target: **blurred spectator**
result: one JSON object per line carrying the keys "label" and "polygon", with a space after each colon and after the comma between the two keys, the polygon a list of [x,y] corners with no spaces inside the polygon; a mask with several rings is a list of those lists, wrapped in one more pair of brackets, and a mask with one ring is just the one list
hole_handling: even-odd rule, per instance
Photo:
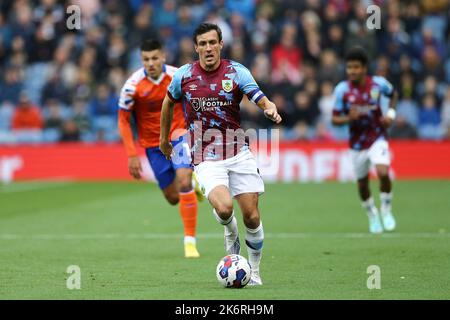
{"label": "blurred spectator", "polygon": [[315,122],[315,113],[311,106],[311,98],[306,91],[299,91],[295,94],[294,101],[294,106],[295,106],[292,118],[294,122],[294,139],[299,139],[301,140],[310,138],[311,133],[310,130]]}
{"label": "blurred spectator", "polygon": [[28,50],[31,44],[32,39],[35,29],[32,19],[32,11],[30,6],[26,2],[22,1],[18,1],[13,4],[13,9],[9,18],[12,23],[11,26],[13,38],[14,37],[22,38]]}
{"label": "blurred spectator", "polygon": [[152,21],[152,14],[154,11],[150,5],[144,4],[136,14],[133,21],[133,32],[131,32],[128,38],[128,43],[129,47],[138,47],[144,39],[154,38],[158,35],[156,31],[151,23]]}
{"label": "blurred spectator", "polygon": [[62,102],[66,104],[70,104],[70,94],[69,90],[65,85],[61,78],[60,74],[56,71],[50,78],[48,82],[44,86],[42,92],[41,100],[41,104],[50,99],[55,99]]}
{"label": "blurred spectator", "polygon": [[266,54],[262,53],[258,53],[256,57],[254,57],[253,63],[251,66],[251,72],[254,77],[256,81],[259,85],[264,84],[268,84],[270,80],[270,62],[269,58]]}
{"label": "blurred spectator", "polygon": [[311,104],[311,99],[307,92],[303,91],[298,91],[295,95],[294,99],[294,103],[295,109],[293,117],[295,122],[299,122],[300,121],[304,122],[308,125],[312,125],[315,120],[315,113],[313,109],[312,111]]}
{"label": "blurred spectator", "polygon": [[207,15],[208,11],[208,2],[203,0],[191,0],[189,4],[190,9],[191,7],[192,25],[196,25],[202,22],[203,18]]}
{"label": "blurred spectator", "polygon": [[45,118],[44,127],[46,129],[54,129],[59,131],[63,128],[62,127],[64,120],[61,114],[61,107],[57,100],[53,99],[49,99],[46,104],[47,114]]}
{"label": "blurred spectator", "polygon": [[256,52],[259,52],[258,48],[265,50],[269,42],[272,30],[272,26],[270,20],[273,16],[274,12],[274,8],[268,3],[263,3],[258,9],[255,21],[253,25],[252,31],[250,35],[252,44]]}
{"label": "blurred spectator", "polygon": [[230,26],[233,38],[233,41],[240,40],[240,41],[244,41],[245,40],[247,36],[246,31],[249,25],[249,24],[246,25],[246,21],[248,23],[240,13],[236,12],[233,12],[229,17],[228,21],[229,21]]}
{"label": "blurred spectator", "polygon": [[393,124],[389,131],[389,135],[391,138],[398,139],[413,139],[417,138],[417,132],[414,126],[411,125],[403,115],[397,115],[396,119],[395,119]]}
{"label": "blurred spectator", "polygon": [[407,122],[411,125],[415,127],[417,126],[419,122],[418,118],[419,108],[416,102],[410,98],[406,98],[399,100],[399,101],[397,105],[397,112],[398,116],[401,116]]}
{"label": "blurred spectator", "polygon": [[93,128],[99,140],[112,141],[117,138],[116,120],[117,112],[117,106],[118,100],[116,94],[111,91],[109,86],[105,84],[100,84],[97,88],[95,97],[89,102],[89,108],[91,116],[93,119]]}
{"label": "blurred spectator", "polygon": [[296,45],[295,41],[297,34],[297,30],[295,26],[290,23],[283,28],[280,43],[275,46],[272,51],[272,59],[271,63],[272,67],[272,80],[274,84],[286,82],[292,84],[300,84],[302,80],[301,72],[302,54],[300,48]]}
{"label": "blurred spectator", "polygon": [[450,134],[449,136],[450,130],[450,84],[447,88],[445,98],[442,104],[441,111],[441,116],[442,126],[444,130],[447,139],[450,139]]}
{"label": "blurred spectator", "polygon": [[179,49],[177,58],[176,59],[176,64],[177,66],[181,66],[187,63],[193,62],[194,59],[193,54],[193,45],[192,38],[190,37],[183,37],[180,41]]}
{"label": "blurred spectator", "polygon": [[393,60],[398,61],[401,55],[407,52],[408,46],[410,42],[410,37],[404,30],[401,21],[398,17],[390,17],[387,22],[387,29],[381,43],[377,43],[387,55]]}
{"label": "blurred spectator", "polygon": [[320,116],[319,121],[327,126],[331,126],[332,111],[335,106],[336,99],[333,93],[334,88],[332,82],[328,81],[322,83],[321,88],[321,96],[319,100],[318,105],[320,112]]}
{"label": "blurred spectator", "polygon": [[[206,21],[217,24],[221,29],[222,31],[222,38],[224,43],[224,47],[225,49],[233,43],[233,36],[231,28],[228,22],[216,11],[211,11],[206,18]],[[192,34],[191,37],[189,38],[192,38]]]}
{"label": "blurred spectator", "polygon": [[423,97],[422,102],[422,107],[419,113],[419,125],[418,123],[419,133],[420,137],[426,139],[437,139],[441,138],[440,116],[439,112],[437,108],[437,103],[435,98],[432,94],[428,94]]}
{"label": "blurred spectator", "polygon": [[80,141],[80,132],[76,124],[73,120],[68,120],[64,122],[60,141],[63,142],[71,142]]}
{"label": "blurred spectator", "polygon": [[163,27],[173,27],[176,25],[177,21],[176,2],[173,0],[163,0],[161,4],[161,5],[155,7],[154,14],[154,21],[157,28]]}
{"label": "blurred spectator", "polygon": [[429,75],[433,76],[440,81],[443,81],[445,77],[444,70],[442,67],[442,61],[439,55],[436,50],[433,46],[426,46],[423,51],[422,55],[423,67],[422,74],[424,77]]}
{"label": "blurred spectator", "polygon": [[341,25],[337,24],[332,24],[327,30],[326,41],[325,39],[324,47],[329,49],[336,53],[339,57],[343,57],[345,55],[344,40],[344,31]]}
{"label": "blurred spectator", "polygon": [[305,60],[312,61],[316,64],[319,60],[321,52],[321,37],[320,30],[321,22],[319,17],[316,12],[309,10],[302,13],[300,18],[303,34],[303,38],[302,47],[304,54]]}
{"label": "blurred spectator", "polygon": [[10,68],[5,71],[4,77],[0,83],[0,103],[8,101],[14,104],[18,103],[18,94],[22,89],[23,85],[20,76],[19,71],[15,68]]}
{"label": "blurred spectator", "polygon": [[[124,68],[126,65],[127,51],[126,53],[127,48],[124,40],[121,36],[117,34],[113,34],[109,39],[110,43],[109,49],[107,51],[107,61],[109,67],[120,67]],[[93,49],[92,55],[95,60],[96,55]]]}
{"label": "blurred spectator", "polygon": [[230,50],[229,58],[244,65],[248,65],[247,60],[246,61],[247,56],[245,53],[245,49],[243,43],[240,41],[236,41],[231,45]]}
{"label": "blurred spectator", "polygon": [[283,125],[273,125],[273,127],[279,130],[280,135],[280,139],[284,139],[288,140],[293,139],[295,135],[292,129],[295,123],[292,114],[292,109],[289,103],[283,94],[279,92],[275,92],[272,96],[272,101],[277,105],[278,111],[283,120]]}
{"label": "blurred spectator", "polygon": [[353,7],[354,14],[354,18],[349,20],[347,26],[347,30],[348,34],[345,41],[345,51],[346,51],[353,46],[357,45],[361,46],[365,48],[370,58],[374,58],[376,55],[376,42],[375,35],[374,31],[370,30],[366,27],[366,19],[367,17],[365,7],[363,3],[359,1],[355,1]]}
{"label": "blurred spectator", "polygon": [[90,72],[84,70],[80,70],[77,75],[77,79],[72,91],[73,93],[73,99],[82,99],[87,100],[91,96],[92,92],[91,88],[92,76]]}
{"label": "blurred spectator", "polygon": [[8,132],[11,128],[11,121],[14,111],[14,106],[11,102],[7,102],[5,103],[1,103],[0,106],[0,132]]}
{"label": "blurred spectator", "polygon": [[73,106],[73,114],[72,119],[76,124],[80,131],[86,133],[91,129],[91,118],[88,113],[87,103],[84,101],[80,99],[74,101]]}
{"label": "blurred spectator", "polygon": [[27,93],[21,92],[19,96],[19,101],[14,111],[12,118],[12,122],[11,127],[13,131],[30,130],[41,130],[43,127],[43,119],[39,107],[31,103],[26,94]]}
{"label": "blurred spectator", "polygon": [[320,141],[326,141],[326,142],[335,140],[333,136],[332,132],[326,124],[322,122],[318,122],[315,129],[314,139]]}
{"label": "blurred spectator", "polygon": [[254,0],[227,0],[226,2],[225,0],[226,6],[226,8],[231,14],[236,13],[242,16],[243,20],[244,21],[249,24],[250,24],[253,19],[254,15],[255,5],[256,1]]}
{"label": "blurred spectator", "polygon": [[377,59],[376,61],[375,72],[376,75],[381,76],[387,79],[393,78],[392,77],[391,70],[391,63],[389,59],[386,55],[380,55]]}
{"label": "blurred spectator", "polygon": [[31,43],[30,54],[30,62],[45,62],[49,61],[52,57],[53,52],[56,47],[57,41],[57,34],[54,23],[53,18],[51,14],[46,14],[40,21]]}
{"label": "blurred spectator", "polygon": [[320,59],[321,63],[319,68],[318,75],[320,81],[330,81],[333,83],[338,83],[341,78],[341,74],[343,70],[340,67],[336,54],[331,50],[324,50],[321,54]]}
{"label": "blurred spectator", "polygon": [[187,5],[181,5],[178,10],[178,17],[176,25],[174,29],[174,32],[178,40],[184,37],[192,37],[192,35],[194,31],[196,26],[193,24],[192,19],[191,8]]}
{"label": "blurred spectator", "polygon": [[89,106],[91,114],[95,117],[98,116],[115,116],[117,111],[117,96],[111,91],[109,86],[105,84],[100,84],[97,88],[95,97],[90,101]]}

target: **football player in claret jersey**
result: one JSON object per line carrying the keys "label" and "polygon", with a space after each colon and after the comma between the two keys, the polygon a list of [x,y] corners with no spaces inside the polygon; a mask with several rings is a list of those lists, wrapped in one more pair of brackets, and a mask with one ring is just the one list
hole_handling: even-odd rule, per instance
{"label": "football player in claret jersey", "polygon": [[169,138],[169,130],[171,123],[171,114],[176,103],[182,101],[184,105],[192,148],[194,168],[197,178],[213,208],[213,212],[218,222],[224,226],[225,238],[225,248],[228,254],[240,254],[239,232],[233,209],[233,197],[238,201],[246,228],[246,242],[249,262],[252,270],[250,285],[261,285],[260,264],[264,235],[258,207],[258,196],[264,192],[264,185],[258,169],[256,161],[249,149],[248,143],[243,143],[229,138],[228,133],[240,131],[239,105],[244,94],[262,109],[267,117],[277,123],[282,122],[276,107],[261,91],[247,68],[240,64],[231,60],[221,59],[221,50],[223,46],[221,30],[216,24],[204,23],[198,26],[193,35],[194,47],[199,56],[199,60],[183,66],[175,73],[163,103],[161,118],[161,128],[160,149],[169,159],[174,149]]}
{"label": "football player in claret jersey", "polygon": [[200,257],[196,247],[196,228],[198,204],[196,194],[192,184],[192,169],[190,156],[187,143],[183,140],[183,136],[187,131],[181,104],[177,104],[174,108],[174,120],[170,129],[173,137],[172,144],[182,146],[172,161],[166,159],[159,149],[160,121],[161,106],[168,87],[177,68],[165,64],[165,57],[163,49],[159,41],[155,40],[145,40],[141,46],[141,58],[144,66],[133,73],[122,88],[119,103],[119,117],[118,126],[128,157],[128,168],[131,175],[136,179],[141,179],[142,167],[134,143],[130,118],[134,116],[140,145],[145,149],[146,155],[160,187],[167,201],[172,205],[179,204],[179,209],[183,222],[185,235],[184,239],[185,257],[190,258]]}
{"label": "football player in claret jersey", "polygon": [[[392,183],[389,176],[389,167],[391,162],[386,130],[390,126],[396,115],[395,107],[397,102],[397,93],[386,79],[380,76],[371,76],[367,74],[368,56],[364,49],[360,47],[352,47],[346,55],[346,71],[348,80],[340,82],[335,89],[336,104],[333,113],[332,122],[336,125],[349,124],[351,155],[357,181],[360,198],[369,218],[369,232],[374,233],[382,233],[383,229],[387,231],[394,231],[396,224],[392,211]],[[375,166],[380,183],[381,214],[374,203],[369,186],[369,170],[371,165]],[[389,97],[389,109],[384,114],[379,103],[382,95]]]}

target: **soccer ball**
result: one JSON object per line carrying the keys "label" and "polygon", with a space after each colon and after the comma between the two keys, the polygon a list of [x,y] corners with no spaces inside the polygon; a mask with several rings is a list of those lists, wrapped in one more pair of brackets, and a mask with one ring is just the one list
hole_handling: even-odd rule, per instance
{"label": "soccer ball", "polygon": [[216,269],[216,275],[218,280],[224,287],[231,288],[241,288],[247,285],[250,279],[251,275],[251,268],[246,258],[240,255],[232,254],[233,255],[228,255],[222,258],[219,262]]}

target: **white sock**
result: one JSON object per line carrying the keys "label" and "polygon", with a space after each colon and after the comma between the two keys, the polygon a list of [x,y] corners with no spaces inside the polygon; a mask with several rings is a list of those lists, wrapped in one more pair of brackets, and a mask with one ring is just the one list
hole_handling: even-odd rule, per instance
{"label": "white sock", "polygon": [[259,271],[259,267],[261,259],[262,250],[263,246],[264,234],[262,222],[260,222],[260,225],[255,229],[246,228],[246,242],[248,253],[248,260],[250,264],[252,271]]}
{"label": "white sock", "polygon": [[231,216],[226,220],[223,220],[217,213],[215,209],[213,209],[213,212],[215,217],[218,222],[224,226],[226,234],[228,235],[233,234],[238,234],[238,228],[237,221],[234,215],[234,210]]}
{"label": "white sock", "polygon": [[378,211],[374,203],[374,201],[372,197],[371,197],[365,201],[362,202],[362,207],[366,209],[367,215],[370,217],[378,215]]}
{"label": "white sock", "polygon": [[185,236],[184,239],[184,244],[191,243],[195,245],[196,243],[196,238],[192,236]]}
{"label": "white sock", "polygon": [[381,213],[387,213],[391,212],[392,208],[392,204],[391,206],[393,196],[392,192],[388,193],[382,192],[380,193],[381,207]]}

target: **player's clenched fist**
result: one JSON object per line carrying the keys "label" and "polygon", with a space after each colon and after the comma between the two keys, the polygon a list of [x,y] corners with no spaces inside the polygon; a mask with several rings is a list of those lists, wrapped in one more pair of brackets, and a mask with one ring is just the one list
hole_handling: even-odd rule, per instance
{"label": "player's clenched fist", "polygon": [[172,143],[168,142],[161,141],[160,144],[160,149],[162,153],[163,153],[166,158],[166,159],[170,160],[172,155],[173,149]]}
{"label": "player's clenched fist", "polygon": [[130,175],[134,177],[136,179],[140,179],[141,177],[141,175],[142,169],[140,160],[138,156],[132,156],[128,158],[128,166]]}
{"label": "player's clenched fist", "polygon": [[282,121],[282,119],[280,115],[278,113],[275,104],[269,101],[270,102],[266,102],[270,105],[264,110],[264,115],[269,119],[278,124]]}

